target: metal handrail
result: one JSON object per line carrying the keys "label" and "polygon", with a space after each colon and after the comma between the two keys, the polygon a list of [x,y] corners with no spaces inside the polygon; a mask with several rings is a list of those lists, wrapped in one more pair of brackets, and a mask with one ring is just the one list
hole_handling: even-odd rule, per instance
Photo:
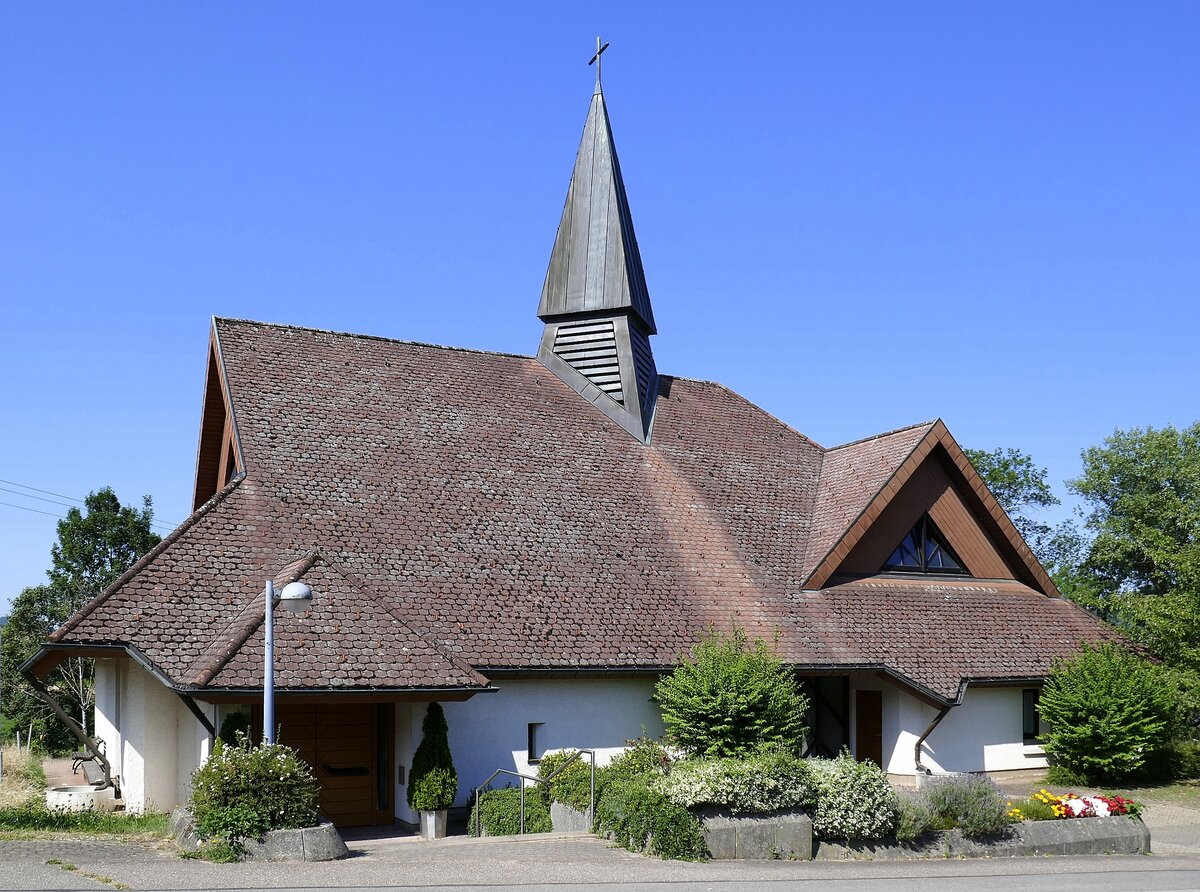
{"label": "metal handrail", "polygon": [[547,783],[560,774],[573,763],[579,760],[586,753],[590,759],[590,799],[588,815],[595,817],[595,791],[596,755],[594,750],[580,748],[555,771],[546,777],[532,776],[506,769],[496,769],[484,783],[474,788],[475,823],[476,837],[481,839],[481,821],[482,817],[481,794],[497,776],[506,775],[521,779],[520,793],[519,836],[525,833],[525,780],[537,783]]}

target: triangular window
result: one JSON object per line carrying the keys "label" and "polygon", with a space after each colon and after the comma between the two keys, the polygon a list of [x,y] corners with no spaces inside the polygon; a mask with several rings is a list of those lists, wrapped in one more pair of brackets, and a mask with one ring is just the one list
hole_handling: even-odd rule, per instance
{"label": "triangular window", "polygon": [[906,536],[885,563],[883,570],[890,571],[925,573],[966,574],[966,570],[928,515],[924,515]]}

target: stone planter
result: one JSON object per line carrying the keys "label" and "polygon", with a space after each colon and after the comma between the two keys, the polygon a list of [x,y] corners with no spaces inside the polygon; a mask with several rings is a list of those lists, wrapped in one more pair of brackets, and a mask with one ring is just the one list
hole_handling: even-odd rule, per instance
{"label": "stone planter", "polygon": [[[348,855],[349,851],[335,827],[326,820],[316,826],[307,828],[269,831],[261,840],[247,840],[244,844],[244,860],[265,861],[324,861],[340,859]],[[169,831],[182,850],[196,851],[203,844],[196,833],[190,812],[183,808],[176,808],[171,814],[169,821]]]}
{"label": "stone planter", "polygon": [[916,841],[901,843],[893,839],[855,840],[844,842],[819,841],[815,845],[814,857],[821,860],[877,859],[882,860],[959,857],[1007,857],[1032,855],[1148,854],[1150,850],[1150,833],[1140,818],[1117,816],[1022,822],[1011,826],[1004,834],[984,839],[966,839],[956,830],[931,833]]}
{"label": "stone planter", "polygon": [[422,838],[430,840],[441,839],[446,836],[448,810],[443,809],[434,811],[420,810],[420,830]]}
{"label": "stone planter", "polygon": [[91,785],[70,785],[46,789],[45,800],[47,810],[63,812],[79,812],[88,811],[111,812],[116,808],[115,792],[113,788],[98,789]]}
{"label": "stone planter", "polygon": [[734,815],[727,809],[713,809],[698,811],[702,834],[714,860],[741,859],[747,860],[788,859],[808,860],[813,857],[812,821],[806,813],[798,809],[787,809],[764,814]]}

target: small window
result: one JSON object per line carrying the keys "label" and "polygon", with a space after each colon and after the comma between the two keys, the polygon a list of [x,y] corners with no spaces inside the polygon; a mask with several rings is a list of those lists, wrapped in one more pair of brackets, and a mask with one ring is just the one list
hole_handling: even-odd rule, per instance
{"label": "small window", "polygon": [[1040,735],[1040,716],[1038,707],[1040,695],[1040,689],[1026,689],[1022,691],[1023,741],[1027,744],[1036,744]]}
{"label": "small window", "polygon": [[544,745],[541,733],[544,723],[538,722],[528,724],[528,735],[527,760],[531,765],[539,762],[543,753]]}
{"label": "small window", "polygon": [[952,574],[966,575],[966,570],[928,515],[924,515],[905,537],[886,562],[883,569],[887,571]]}

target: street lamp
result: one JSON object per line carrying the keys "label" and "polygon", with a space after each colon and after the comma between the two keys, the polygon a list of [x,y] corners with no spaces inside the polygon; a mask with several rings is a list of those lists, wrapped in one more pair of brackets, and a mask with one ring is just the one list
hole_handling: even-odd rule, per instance
{"label": "street lamp", "polygon": [[279,596],[275,596],[274,581],[270,579],[266,580],[265,598],[264,700],[263,705],[263,739],[266,744],[275,744],[274,673],[274,632],[273,609],[276,603],[281,603],[286,610],[293,613],[301,613],[311,605],[312,597],[312,588],[303,582],[291,582],[285,586]]}

